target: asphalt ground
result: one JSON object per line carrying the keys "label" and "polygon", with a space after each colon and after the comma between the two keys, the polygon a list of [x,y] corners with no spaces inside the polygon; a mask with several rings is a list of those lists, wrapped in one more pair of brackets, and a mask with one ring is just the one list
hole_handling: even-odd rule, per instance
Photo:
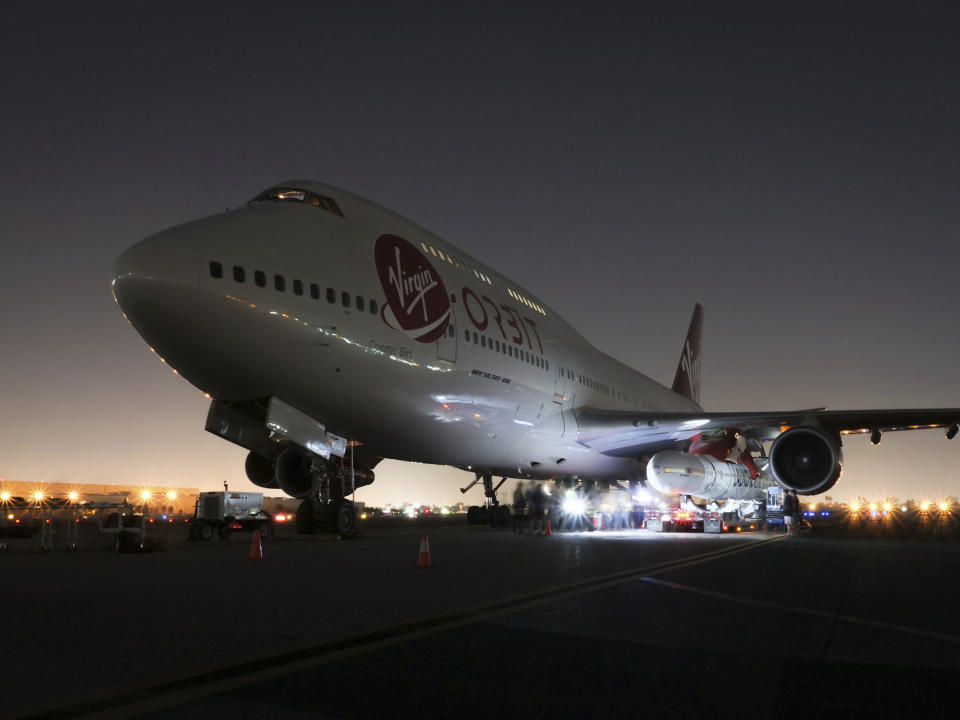
{"label": "asphalt ground", "polygon": [[417,528],[381,525],[355,541],[284,535],[263,543],[263,560],[249,560],[249,534],[209,543],[185,543],[171,533],[166,552],[126,556],[103,550],[7,553],[0,558],[4,581],[3,717],[72,717],[239,718],[508,717],[687,717],[704,713],[716,717],[912,717],[922,712],[939,717],[956,705],[960,664],[960,617],[956,612],[960,544],[947,542],[742,535],[667,535],[639,531],[522,536],[483,527],[432,527],[429,535],[433,568],[416,568],[421,534]]}

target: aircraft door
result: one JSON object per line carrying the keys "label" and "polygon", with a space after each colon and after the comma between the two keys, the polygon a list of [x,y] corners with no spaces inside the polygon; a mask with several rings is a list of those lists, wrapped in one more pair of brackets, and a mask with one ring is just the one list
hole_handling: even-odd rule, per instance
{"label": "aircraft door", "polygon": [[437,358],[454,363],[456,363],[459,326],[456,321],[455,305],[450,307],[450,321],[446,329],[444,336],[437,341]]}
{"label": "aircraft door", "polygon": [[567,388],[567,379],[565,373],[565,367],[563,363],[563,356],[559,346],[555,343],[551,343],[552,353],[552,361],[555,368],[554,375],[555,379],[554,404],[559,412],[561,421],[561,437],[565,437],[570,428],[568,426],[571,419],[569,411],[570,401],[566,396]]}

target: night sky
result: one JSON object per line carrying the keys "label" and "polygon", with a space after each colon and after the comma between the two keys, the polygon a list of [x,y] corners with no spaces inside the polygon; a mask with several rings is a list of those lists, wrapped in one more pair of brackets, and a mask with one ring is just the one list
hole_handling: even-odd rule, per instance
{"label": "night sky", "polygon": [[[241,488],[244,451],[203,431],[207,403],[200,392],[170,372],[123,319],[109,292],[109,264],[125,247],[162,228],[233,207],[283,178],[310,177],[345,188],[396,210],[513,278],[549,303],[599,348],[663,383],[670,383],[694,302],[706,306],[702,404],[709,410],[960,406],[957,288],[960,169],[960,15],[946,3],[628,3],[508,3],[70,3],[11,5],[0,25],[0,477],[38,483],[56,481]],[[941,431],[889,434],[876,449],[863,436],[845,440],[845,474],[832,495],[927,499],[960,492],[960,439],[947,444]],[[452,470],[384,462],[374,485],[357,495],[368,502],[457,502],[468,475]]]}

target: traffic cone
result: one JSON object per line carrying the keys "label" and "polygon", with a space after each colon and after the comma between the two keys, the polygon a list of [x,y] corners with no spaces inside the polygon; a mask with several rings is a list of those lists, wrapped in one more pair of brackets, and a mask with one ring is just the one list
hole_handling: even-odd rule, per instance
{"label": "traffic cone", "polygon": [[421,539],[420,547],[417,565],[418,568],[427,568],[431,567],[430,553],[428,537],[425,533]]}
{"label": "traffic cone", "polygon": [[262,559],[262,548],[261,537],[259,529],[254,530],[249,557],[251,559]]}
{"label": "traffic cone", "polygon": [[548,536],[552,535],[551,527],[549,518],[547,518],[546,522],[545,535]]}

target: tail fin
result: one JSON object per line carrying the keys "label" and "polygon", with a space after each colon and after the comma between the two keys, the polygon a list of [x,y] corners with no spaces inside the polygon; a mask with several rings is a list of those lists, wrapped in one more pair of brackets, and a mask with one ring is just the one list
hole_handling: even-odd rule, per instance
{"label": "tail fin", "polygon": [[699,405],[700,391],[700,359],[703,316],[703,307],[698,303],[695,307],[671,390],[688,398]]}

